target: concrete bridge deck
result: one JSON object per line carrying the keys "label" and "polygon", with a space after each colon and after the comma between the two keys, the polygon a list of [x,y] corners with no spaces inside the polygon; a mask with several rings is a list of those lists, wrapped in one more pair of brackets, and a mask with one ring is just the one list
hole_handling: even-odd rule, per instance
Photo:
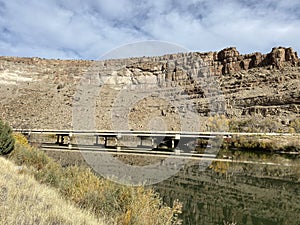
{"label": "concrete bridge deck", "polygon": [[169,149],[174,149],[178,146],[183,147],[189,143],[200,139],[204,139],[209,140],[217,138],[229,139],[233,136],[278,136],[282,137],[293,136],[297,135],[300,136],[300,134],[284,133],[246,133],[224,132],[198,132],[176,131],[150,131],[112,130],[62,130],[40,129],[14,129],[13,132],[18,132],[24,134],[29,137],[32,134],[36,134],[51,135],[56,136],[56,144],[61,145],[67,145],[71,147],[75,143],[71,142],[76,138],[81,138],[90,137],[94,138],[94,145],[100,145],[106,147],[114,147],[118,148],[122,147],[122,140],[129,138],[134,138],[138,140],[140,147],[146,146],[150,147],[155,148],[161,147]]}
{"label": "concrete bridge deck", "polygon": [[244,136],[291,136],[300,135],[300,134],[296,133],[257,133],[235,132],[200,132],[178,131],[143,131],[121,130],[69,130],[35,129],[13,129],[14,132],[23,133],[31,133],[54,134],[67,134],[90,135],[110,135],[117,136],[115,135],[130,136],[170,136],[179,135],[182,137],[200,137],[204,136],[205,137],[220,136],[224,136],[228,137],[233,135]]}

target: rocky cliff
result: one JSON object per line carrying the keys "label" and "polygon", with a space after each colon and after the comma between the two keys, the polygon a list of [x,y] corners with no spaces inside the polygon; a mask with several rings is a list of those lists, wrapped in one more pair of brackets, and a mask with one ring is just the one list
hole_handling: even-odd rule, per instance
{"label": "rocky cliff", "polygon": [[1,116],[16,128],[40,128],[69,129],[77,122],[72,120],[72,113],[75,107],[87,101],[94,111],[93,116],[97,125],[96,129],[130,129],[207,130],[207,118],[217,114],[224,114],[230,118],[236,118],[240,120],[255,118],[259,124],[262,121],[274,121],[280,125],[278,129],[287,130],[288,124],[300,115],[300,68],[297,53],[290,48],[279,47],[274,49],[268,54],[257,53],[242,55],[235,48],[231,47],[217,52],[202,53],[194,52],[173,54],[155,57],[147,57],[98,61],[70,60],[50,60],[35,58],[0,57],[0,108]]}

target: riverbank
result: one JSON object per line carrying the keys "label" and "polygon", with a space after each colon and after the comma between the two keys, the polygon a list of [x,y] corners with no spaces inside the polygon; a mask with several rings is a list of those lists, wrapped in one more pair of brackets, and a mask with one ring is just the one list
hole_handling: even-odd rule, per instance
{"label": "riverbank", "polygon": [[81,209],[73,203],[65,200],[59,192],[53,188],[39,183],[31,174],[24,173],[23,170],[12,162],[0,156],[0,208],[1,214],[0,219],[0,223],[8,225],[23,224],[74,224],[78,225],[85,224],[102,225],[107,224],[105,219],[97,218],[87,211],[88,210]]}
{"label": "riverbank", "polygon": [[70,201],[78,207],[87,211],[99,220],[105,218],[105,224],[178,224],[179,221],[177,216],[181,209],[181,204],[177,202],[174,203],[174,207],[165,206],[161,199],[151,188],[123,186],[112,182],[106,179],[98,178],[90,169],[80,166],[73,166],[63,167],[43,152],[30,146],[25,138],[16,134],[16,145],[14,151],[9,155],[8,159],[12,161],[19,166],[20,172],[34,177],[38,182],[55,189],[62,196],[65,201]]}

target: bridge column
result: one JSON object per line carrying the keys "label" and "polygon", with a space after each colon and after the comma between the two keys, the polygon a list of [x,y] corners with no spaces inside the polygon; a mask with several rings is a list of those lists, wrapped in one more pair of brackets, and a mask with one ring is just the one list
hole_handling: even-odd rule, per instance
{"label": "bridge column", "polygon": [[121,133],[118,133],[115,138],[116,143],[116,147],[117,151],[120,151],[121,149],[120,140],[122,137]]}
{"label": "bridge column", "polygon": [[68,141],[67,142],[69,150],[70,149],[72,148],[72,140],[71,142],[72,138],[72,132],[70,132],[68,136]]}
{"label": "bridge column", "polygon": [[175,141],[172,137],[171,143],[171,147],[172,149],[175,148]]}
{"label": "bridge column", "polygon": [[179,142],[180,138],[180,134],[175,134],[175,136],[176,137],[172,138],[172,146],[171,146],[173,150],[176,146],[175,145],[175,139],[177,143]]}
{"label": "bridge column", "polygon": [[152,148],[157,148],[157,147],[154,137],[151,137],[151,144]]}
{"label": "bridge column", "polygon": [[108,144],[108,137],[106,136],[104,136],[104,147],[106,148]]}
{"label": "bridge column", "polygon": [[95,135],[96,140],[95,141],[95,145],[99,145],[99,136],[97,135]]}
{"label": "bridge column", "polygon": [[55,144],[62,145],[64,144],[64,135],[60,134],[56,134],[57,138],[57,140]]}
{"label": "bridge column", "polygon": [[[56,134],[57,138],[57,140],[55,144],[62,145],[67,145],[63,142],[65,141],[65,137],[70,135],[68,134]],[[69,139],[68,142],[66,143],[69,143]]]}
{"label": "bridge column", "polygon": [[57,140],[55,144],[59,144],[60,142],[60,135],[58,134],[56,134],[57,138]]}

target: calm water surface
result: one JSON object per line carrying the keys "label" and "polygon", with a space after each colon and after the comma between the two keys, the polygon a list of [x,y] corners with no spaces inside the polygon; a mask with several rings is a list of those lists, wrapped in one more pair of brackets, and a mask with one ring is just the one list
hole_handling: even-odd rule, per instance
{"label": "calm water surface", "polygon": [[203,170],[199,166],[199,162],[190,162],[190,165],[186,165],[184,169],[171,178],[155,186],[156,190],[162,195],[163,199],[170,206],[175,199],[179,199],[183,204],[183,211],[181,218],[184,224],[220,224],[269,225],[300,224],[300,157],[296,155],[288,155],[248,153],[236,152],[226,153],[226,157],[246,161],[255,162],[256,164],[249,163],[223,162],[214,162],[207,168]]}

